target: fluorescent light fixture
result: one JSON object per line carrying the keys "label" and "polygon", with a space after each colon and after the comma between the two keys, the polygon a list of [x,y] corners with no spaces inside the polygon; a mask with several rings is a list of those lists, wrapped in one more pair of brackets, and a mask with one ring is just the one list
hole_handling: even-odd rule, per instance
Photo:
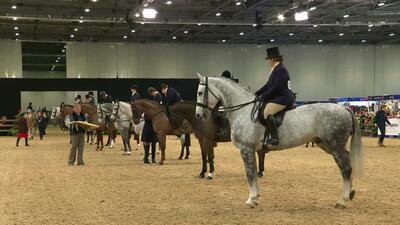
{"label": "fluorescent light fixture", "polygon": [[87,7],[84,11],[88,13],[89,11],[90,13],[90,9],[88,8]]}
{"label": "fluorescent light fixture", "polygon": [[75,30],[77,33],[78,29],[79,28],[74,28],[74,32]]}
{"label": "fluorescent light fixture", "polygon": [[316,28],[320,25],[315,24],[314,23],[313,28]]}
{"label": "fluorescent light fixture", "polygon": [[19,36],[19,33],[15,33],[16,36]]}
{"label": "fluorescent light fixture", "polygon": [[366,41],[367,40],[362,40],[361,43],[365,43]]}
{"label": "fluorescent light fixture", "polygon": [[286,19],[284,15],[283,14],[279,14],[277,17],[279,21],[284,21]]}
{"label": "fluorescent light fixture", "polygon": [[62,52],[65,53],[65,49],[63,49]]}
{"label": "fluorescent light fixture", "polygon": [[289,36],[293,36],[295,34],[293,33],[289,33]]}
{"label": "fluorescent light fixture", "polygon": [[83,20],[79,20],[79,23],[83,23],[84,21]]}
{"label": "fluorescent light fixture", "polygon": [[378,3],[379,8],[380,7],[385,5],[385,3],[383,2],[379,2],[381,3]]}
{"label": "fluorescent light fixture", "polygon": [[367,32],[371,32],[371,28],[367,30],[369,31]]}
{"label": "fluorescent light fixture", "polygon": [[97,2],[99,0],[90,0],[93,2]]}
{"label": "fluorescent light fixture", "polygon": [[321,39],[317,41],[320,43],[322,43],[324,41]]}
{"label": "fluorescent light fixture", "polygon": [[270,42],[274,42],[275,40],[274,39],[270,39]]}
{"label": "fluorescent light fixture", "polygon": [[125,39],[127,39],[127,35],[126,35],[122,37]]}
{"label": "fluorescent light fixture", "polygon": [[312,7],[308,10],[310,11],[314,11],[316,8],[317,7]]}
{"label": "fluorescent light fixture", "polygon": [[218,12],[217,11],[216,16],[221,16],[221,14],[222,13]]}
{"label": "fluorescent light fixture", "polygon": [[347,14],[342,17],[344,18],[348,18],[350,15]]}
{"label": "fluorescent light fixture", "polygon": [[175,39],[178,37],[174,36],[171,38],[175,40]]}
{"label": "fluorescent light fixture", "polygon": [[140,17],[140,14],[139,13],[135,13],[135,17]]}
{"label": "fluorescent light fixture", "polygon": [[221,41],[224,43],[227,41],[224,39]]}
{"label": "fluorescent light fixture", "polygon": [[188,34],[188,30],[185,30],[184,33],[187,34]]}
{"label": "fluorescent light fixture", "polygon": [[130,31],[133,33],[137,32],[133,29]]}
{"label": "fluorescent light fixture", "polygon": [[144,8],[142,12],[143,17],[147,19],[152,19],[156,18],[158,11],[152,8]]}
{"label": "fluorescent light fixture", "polygon": [[172,1],[167,1],[166,3],[167,5],[171,5],[172,3]]}
{"label": "fluorescent light fixture", "polygon": [[396,36],[394,35],[396,34],[393,33],[389,34],[389,36]]}
{"label": "fluorescent light fixture", "polygon": [[16,21],[18,20],[17,17],[13,17],[13,20]]}
{"label": "fluorescent light fixture", "polygon": [[203,24],[199,23],[196,25],[200,26]]}
{"label": "fluorescent light fixture", "polygon": [[146,3],[145,2],[144,7],[147,7],[148,5],[148,3]]}
{"label": "fluorescent light fixture", "polygon": [[242,32],[238,34],[241,35],[241,36],[245,34]]}
{"label": "fluorescent light fixture", "polygon": [[239,2],[238,0],[235,4],[236,6],[240,6],[241,4],[240,0]]}
{"label": "fluorescent light fixture", "polygon": [[72,34],[69,36],[72,38],[74,38],[74,35]]}
{"label": "fluorescent light fixture", "polygon": [[146,23],[142,22],[141,21],[141,25],[144,25]]}
{"label": "fluorescent light fixture", "polygon": [[13,9],[17,9],[17,6],[16,5],[12,5],[11,9],[12,8]]}
{"label": "fluorescent light fixture", "polygon": [[344,36],[344,33],[339,33],[339,36]]}
{"label": "fluorescent light fixture", "polygon": [[301,12],[295,13],[295,20],[298,21],[303,21],[308,20],[308,12],[306,11]]}
{"label": "fluorescent light fixture", "polygon": [[370,28],[374,26],[373,24],[369,24],[368,27],[370,27]]}
{"label": "fluorescent light fixture", "polygon": [[254,27],[255,27],[258,25],[256,24],[251,25]]}
{"label": "fluorescent light fixture", "polygon": [[14,30],[18,30],[19,28],[18,27],[14,27]]}

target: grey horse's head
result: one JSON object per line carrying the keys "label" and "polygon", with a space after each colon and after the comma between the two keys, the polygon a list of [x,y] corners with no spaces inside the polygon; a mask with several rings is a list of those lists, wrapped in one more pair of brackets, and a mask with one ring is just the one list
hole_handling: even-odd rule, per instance
{"label": "grey horse's head", "polygon": [[199,86],[197,92],[197,99],[196,114],[196,118],[199,119],[207,119],[207,118],[210,114],[210,110],[206,110],[206,108],[210,109],[214,109],[217,105],[219,103],[219,99],[217,97],[215,93],[215,89],[213,92],[213,87],[209,85],[208,79],[210,79],[199,74],[197,74],[199,78]]}

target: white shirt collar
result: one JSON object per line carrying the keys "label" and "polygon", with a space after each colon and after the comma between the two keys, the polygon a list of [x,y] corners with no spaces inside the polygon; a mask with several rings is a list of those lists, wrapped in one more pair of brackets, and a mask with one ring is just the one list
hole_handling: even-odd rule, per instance
{"label": "white shirt collar", "polygon": [[277,62],[272,66],[271,71],[272,72],[280,63],[281,62]]}

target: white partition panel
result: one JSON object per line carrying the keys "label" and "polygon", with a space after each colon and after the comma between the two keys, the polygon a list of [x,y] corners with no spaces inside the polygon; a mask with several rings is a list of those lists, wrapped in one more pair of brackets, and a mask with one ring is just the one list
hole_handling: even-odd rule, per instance
{"label": "white partition panel", "polygon": [[22,78],[22,54],[21,45],[20,41],[10,40],[0,40],[0,77],[3,78]]}

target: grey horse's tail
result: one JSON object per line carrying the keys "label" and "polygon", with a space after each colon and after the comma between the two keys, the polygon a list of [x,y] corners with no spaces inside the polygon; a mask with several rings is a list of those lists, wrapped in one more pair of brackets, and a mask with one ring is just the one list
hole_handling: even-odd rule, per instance
{"label": "grey horse's tail", "polygon": [[353,127],[353,132],[351,140],[350,149],[350,157],[353,174],[353,177],[362,177],[363,175],[363,151],[361,139],[361,131],[355,116],[353,112],[349,111],[351,112]]}

